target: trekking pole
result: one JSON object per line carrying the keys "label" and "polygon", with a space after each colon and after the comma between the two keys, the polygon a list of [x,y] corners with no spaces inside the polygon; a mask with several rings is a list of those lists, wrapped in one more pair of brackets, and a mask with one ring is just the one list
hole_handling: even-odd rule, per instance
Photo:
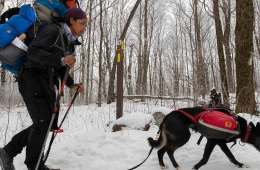
{"label": "trekking pole", "polygon": [[57,98],[55,102],[54,108],[49,126],[47,130],[46,135],[44,141],[42,145],[41,151],[39,155],[38,160],[36,165],[35,170],[38,170],[39,168],[40,163],[43,155],[44,153],[45,147],[47,140],[48,137],[50,132],[53,125],[54,120],[59,111],[60,101],[61,98],[64,94],[64,89],[67,79],[69,75],[69,71],[70,69],[67,65],[66,69],[65,74],[61,83],[60,92],[58,94]]}
{"label": "trekking pole", "polygon": [[[59,130],[61,128],[63,123],[68,115],[69,112],[79,93],[79,88],[81,87],[78,87],[69,105],[67,110],[66,111],[64,116],[59,126],[58,127]],[[47,161],[52,145],[56,136],[57,136],[58,132],[53,131],[52,137],[51,137],[49,145],[45,155],[43,159],[43,163],[45,163]]]}

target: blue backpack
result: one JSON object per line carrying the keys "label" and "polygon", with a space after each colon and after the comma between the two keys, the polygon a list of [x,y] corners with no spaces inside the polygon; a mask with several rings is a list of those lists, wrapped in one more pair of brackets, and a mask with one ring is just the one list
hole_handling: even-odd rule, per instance
{"label": "blue backpack", "polygon": [[35,0],[34,4],[40,4],[48,8],[49,10],[57,13],[59,17],[64,17],[66,14],[68,10],[66,6],[59,0]]}
{"label": "blue backpack", "polygon": [[[45,9],[40,13],[49,12],[55,12],[58,16],[63,17],[66,15],[68,9],[66,7],[60,0],[35,0],[33,8],[31,5],[25,5],[21,6],[18,14],[12,16],[8,21],[3,24],[0,24],[0,63],[2,63],[1,67],[15,75],[19,72],[24,63],[26,54],[26,50],[20,48],[13,44],[14,40],[20,35],[27,32],[30,27],[35,24],[37,20],[42,21],[39,15],[37,16],[38,12],[36,7],[36,3]],[[47,13],[47,17],[50,17]]]}
{"label": "blue backpack", "polygon": [[[8,21],[3,24],[0,24],[0,61],[2,62],[2,66],[1,67],[9,71],[14,74],[17,74],[18,70],[21,68],[24,56],[27,52],[25,50],[21,49],[12,43],[15,38],[24,33],[36,22],[36,14],[33,8],[29,5],[22,5],[19,11],[19,14],[15,15],[12,16]],[[22,40],[21,43],[23,43]]]}

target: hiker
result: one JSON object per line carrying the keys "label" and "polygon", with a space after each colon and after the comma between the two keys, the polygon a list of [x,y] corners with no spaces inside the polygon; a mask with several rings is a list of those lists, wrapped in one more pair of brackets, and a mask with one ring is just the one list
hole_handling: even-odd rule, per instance
{"label": "hiker", "polygon": [[212,108],[215,107],[223,107],[222,101],[221,98],[221,93],[217,93],[216,89],[214,87],[210,92],[210,99],[211,99],[209,103],[208,107]]}
{"label": "hiker", "polygon": [[[62,80],[64,76],[67,67],[72,68],[76,61],[74,51],[75,53],[75,45],[80,45],[79,41],[76,39],[85,32],[87,24],[87,17],[84,11],[79,8],[72,8],[68,10],[65,19],[65,23],[42,23],[39,27],[36,37],[32,41],[31,45],[29,46],[26,58],[27,59],[18,78],[19,90],[24,100],[32,122],[31,126],[15,135],[10,142],[1,149],[0,150],[0,157],[4,165],[6,170],[14,170],[13,159],[17,154],[21,153],[22,149],[26,146],[26,156],[25,163],[29,170],[35,170],[35,169],[47,131],[51,118],[56,98],[55,88],[58,80]],[[80,93],[84,92],[84,88],[82,84],[74,84],[73,79],[69,76],[66,82],[66,86],[73,89],[78,89]],[[55,170],[50,168],[49,168],[41,162],[38,170]],[[52,129],[56,127],[54,125]]]}

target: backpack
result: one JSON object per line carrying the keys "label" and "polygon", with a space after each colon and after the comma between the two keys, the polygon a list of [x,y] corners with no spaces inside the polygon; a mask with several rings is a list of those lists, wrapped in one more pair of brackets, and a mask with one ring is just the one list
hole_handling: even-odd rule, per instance
{"label": "backpack", "polygon": [[212,109],[214,110],[209,110],[202,112],[200,117],[199,117],[197,125],[197,129],[202,135],[208,137],[206,138],[220,139],[224,139],[226,140],[231,139],[235,136],[237,136],[240,132],[239,123],[238,125],[237,117],[230,112],[228,112],[224,110],[216,110]]}
{"label": "backpack", "polygon": [[[30,5],[24,5],[19,8],[12,8],[7,11],[1,16],[0,23],[0,62],[2,63],[1,67],[15,75],[20,71],[25,59],[27,48],[28,42],[26,46],[26,44],[17,37],[24,33],[31,32],[37,33],[37,29],[41,22],[53,22],[53,18],[63,17],[66,15],[68,8],[77,7],[78,4],[76,0],[35,0],[33,7]],[[27,31],[33,27],[33,31]],[[5,22],[6,18],[10,19]],[[29,37],[36,37],[34,35]],[[66,3],[69,2],[69,5]]]}
{"label": "backpack", "polygon": [[[0,61],[2,62],[2,66],[1,67],[8,70],[13,74],[17,74],[17,71],[21,68],[23,60],[25,60],[22,58],[26,55],[27,47],[21,39],[25,39],[23,38],[19,38],[20,35],[22,35],[35,23],[36,19],[36,15],[34,9],[29,5],[24,5],[19,9],[19,13],[17,15],[13,15],[10,19],[3,24],[0,24]],[[4,22],[2,17],[1,21]]]}

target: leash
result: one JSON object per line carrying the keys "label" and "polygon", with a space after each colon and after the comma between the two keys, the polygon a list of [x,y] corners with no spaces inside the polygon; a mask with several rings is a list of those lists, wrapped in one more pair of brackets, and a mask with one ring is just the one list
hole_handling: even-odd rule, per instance
{"label": "leash", "polygon": [[[142,162],[135,166],[127,170],[133,170],[139,167],[140,166],[148,159],[152,152],[154,148],[154,147],[151,146],[150,150],[147,156]],[[156,136],[158,136],[161,130],[161,127],[160,127],[156,134],[158,135]],[[164,119],[161,124],[162,125],[165,119]]]}
{"label": "leash", "polygon": [[127,170],[133,170],[137,168],[143,164],[148,158],[152,152],[154,148],[152,146],[147,156],[142,162],[135,166]]}

